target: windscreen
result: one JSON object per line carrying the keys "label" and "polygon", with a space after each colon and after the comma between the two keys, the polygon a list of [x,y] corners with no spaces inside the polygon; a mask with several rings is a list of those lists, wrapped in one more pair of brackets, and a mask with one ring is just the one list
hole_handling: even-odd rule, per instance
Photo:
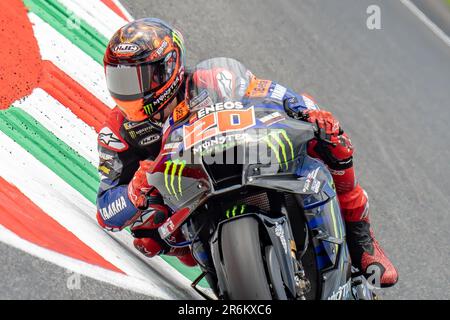
{"label": "windscreen", "polygon": [[192,72],[187,85],[187,101],[191,110],[197,110],[207,106],[229,101],[241,101],[246,94],[247,89],[252,80],[255,79],[251,72],[239,61],[229,58],[214,58],[202,62],[196,66]]}

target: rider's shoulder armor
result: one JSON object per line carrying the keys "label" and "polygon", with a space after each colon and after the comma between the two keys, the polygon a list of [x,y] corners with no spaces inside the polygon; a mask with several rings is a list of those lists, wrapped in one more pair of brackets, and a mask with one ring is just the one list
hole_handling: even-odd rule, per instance
{"label": "rider's shoulder armor", "polygon": [[150,121],[146,120],[138,122],[132,122],[125,119],[121,111],[117,107],[110,112],[108,117],[98,135],[98,144],[102,147],[115,152],[122,153],[130,149],[141,149],[144,151],[157,152],[159,148],[161,133],[161,129]]}
{"label": "rider's shoulder armor", "polygon": [[98,170],[101,175],[101,181],[98,194],[102,195],[107,191],[121,185],[128,184],[139,166],[139,161],[156,158],[160,149],[160,132],[154,132],[152,127],[147,121],[137,122],[131,122],[127,121],[119,109],[116,108],[110,111],[109,115],[98,135],[98,143],[99,161]]}
{"label": "rider's shoulder armor", "polygon": [[158,152],[160,147],[161,139],[161,125],[152,123],[149,119],[143,121],[137,122],[124,121],[120,130],[121,134],[129,145],[135,149],[146,151],[151,153]]}

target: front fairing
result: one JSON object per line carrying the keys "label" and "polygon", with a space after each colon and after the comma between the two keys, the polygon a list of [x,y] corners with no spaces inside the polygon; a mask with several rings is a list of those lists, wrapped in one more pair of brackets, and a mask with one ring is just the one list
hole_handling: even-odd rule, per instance
{"label": "front fairing", "polygon": [[[161,153],[156,160],[156,166],[148,175],[149,182],[159,190],[168,205],[174,210],[186,207],[193,209],[209,197],[221,192],[226,192],[226,188],[222,188],[220,179],[211,172],[213,167],[222,166],[226,171],[228,167],[239,168],[235,175],[240,177],[231,188],[239,188],[247,186],[256,186],[308,194],[321,187],[323,183],[307,186],[309,179],[297,180],[291,178],[296,175],[306,151],[306,143],[313,138],[314,134],[310,124],[291,119],[283,112],[280,105],[258,101],[243,106],[242,111],[250,110],[256,116],[254,125],[244,130],[211,136],[187,147],[186,142],[186,129],[196,125],[196,121],[190,121],[194,115],[173,127],[168,135]],[[279,122],[268,127],[263,122],[265,118],[274,114],[279,115]],[[229,153],[235,155],[231,163],[227,162]],[[217,139],[223,139],[224,143],[217,143]]]}

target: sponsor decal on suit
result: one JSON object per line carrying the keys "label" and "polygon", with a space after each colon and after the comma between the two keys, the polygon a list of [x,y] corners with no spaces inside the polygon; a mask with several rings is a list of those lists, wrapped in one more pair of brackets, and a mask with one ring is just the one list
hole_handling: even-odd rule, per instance
{"label": "sponsor decal on suit", "polygon": [[139,145],[143,146],[147,146],[156,142],[160,140],[161,137],[160,134],[152,134],[142,139],[139,143]]}
{"label": "sponsor decal on suit", "polygon": [[106,146],[108,146],[112,148],[113,149],[120,151],[126,148],[127,147],[113,132],[110,128],[106,127],[104,127],[99,133],[98,138],[99,142]]}
{"label": "sponsor decal on suit", "polygon": [[122,196],[110,204],[106,207],[100,209],[99,211],[101,215],[104,220],[108,220],[110,219],[119,213],[126,208],[127,208],[127,205],[124,197]]}

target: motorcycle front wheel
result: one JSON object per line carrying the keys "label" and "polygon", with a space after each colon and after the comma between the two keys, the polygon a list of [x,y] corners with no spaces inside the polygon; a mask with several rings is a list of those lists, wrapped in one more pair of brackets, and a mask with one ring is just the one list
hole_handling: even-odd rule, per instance
{"label": "motorcycle front wheel", "polygon": [[228,222],[223,226],[221,236],[221,246],[223,257],[223,261],[227,276],[227,298],[234,300],[269,300],[273,299],[268,279],[265,268],[265,262],[263,258],[263,251],[261,246],[258,222],[253,218],[249,217]]}

